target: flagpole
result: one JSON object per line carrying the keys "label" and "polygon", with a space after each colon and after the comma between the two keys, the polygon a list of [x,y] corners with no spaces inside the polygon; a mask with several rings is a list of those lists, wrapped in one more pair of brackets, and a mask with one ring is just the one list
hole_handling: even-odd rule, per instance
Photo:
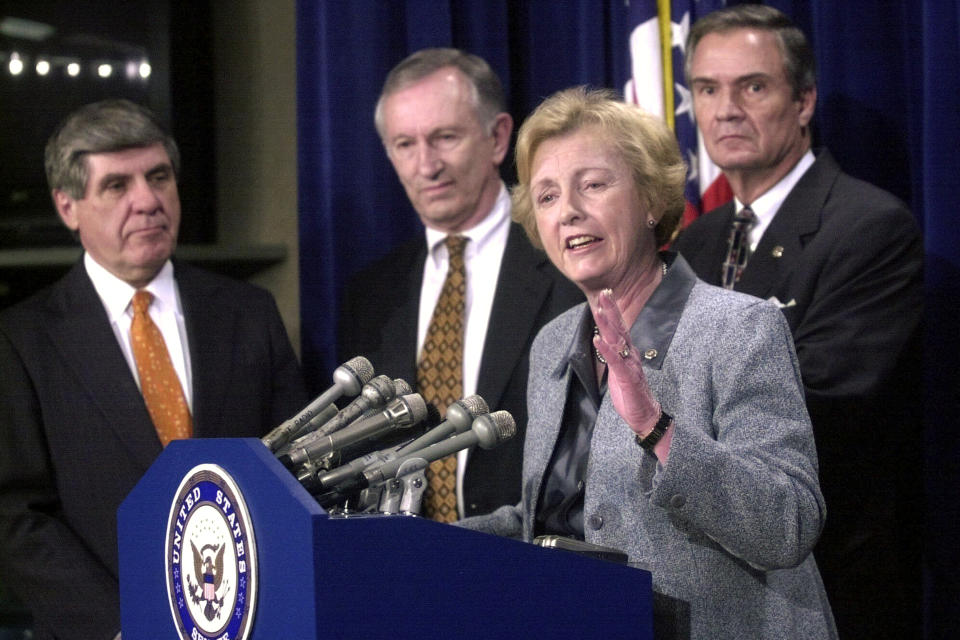
{"label": "flagpole", "polygon": [[671,12],[670,0],[657,0],[658,14],[658,23],[660,35],[662,78],[663,85],[664,117],[671,131],[675,131],[675,115],[673,81],[672,43]]}

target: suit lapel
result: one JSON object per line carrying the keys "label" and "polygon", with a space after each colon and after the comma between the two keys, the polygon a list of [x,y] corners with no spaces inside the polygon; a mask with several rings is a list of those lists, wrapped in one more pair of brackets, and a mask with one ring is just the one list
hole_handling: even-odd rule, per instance
{"label": "suit lapel", "polygon": [[405,280],[395,285],[404,289],[403,295],[390,297],[398,303],[395,311],[390,313],[382,331],[383,339],[376,357],[376,361],[372,363],[377,371],[389,375],[394,378],[401,378],[409,382],[412,386],[416,385],[417,352],[416,351],[422,276],[427,253],[425,241],[421,241],[418,245],[419,250],[411,255],[408,265],[397,264],[395,272],[406,274]]}
{"label": "suit lapel", "polygon": [[547,261],[546,255],[533,248],[524,236],[524,230],[518,225],[512,222],[502,262],[486,336],[478,380],[478,392],[492,408],[499,406],[504,391],[518,362],[522,359],[529,337],[533,331],[539,312],[550,289],[550,279],[540,270]]}
{"label": "suit lapel", "polygon": [[725,260],[728,249],[728,238],[734,214],[734,207],[732,201],[704,215],[697,223],[702,226],[698,229],[696,238],[681,236],[679,244],[680,252],[698,275],[707,283],[718,286],[721,284],[721,266]]}
{"label": "suit lapel", "polygon": [[790,213],[782,209],[768,228],[750,259],[735,290],[763,298],[768,298],[778,283],[795,268],[800,256],[802,246],[799,235],[791,223]]}
{"label": "suit lapel", "polygon": [[777,285],[797,269],[806,237],[816,233],[820,225],[820,213],[839,171],[839,167],[827,151],[823,149],[815,162],[796,184],[774,217],[762,238],[735,289],[764,299],[772,295]]}
{"label": "suit lapel", "polygon": [[175,275],[182,305],[188,336],[192,375],[194,427],[196,436],[216,435],[210,432],[211,425],[218,424],[223,409],[220,405],[223,399],[230,397],[227,387],[230,383],[230,372],[233,368],[235,350],[243,347],[235,338],[238,309],[227,300],[220,300],[218,288],[198,278],[193,268],[180,262],[175,262]]}
{"label": "suit lapel", "polygon": [[[81,262],[74,266],[58,287],[58,291],[52,302],[55,318],[45,329],[63,356],[64,361],[86,396],[90,407],[95,407],[103,424],[113,431],[129,450],[131,457],[147,469],[162,448],[134,378],[118,344],[103,306]],[[88,432],[89,437],[98,437],[93,430],[95,422],[84,423],[84,416],[91,412],[87,407],[77,406],[78,428]],[[104,399],[109,399],[109,404],[104,404]]]}

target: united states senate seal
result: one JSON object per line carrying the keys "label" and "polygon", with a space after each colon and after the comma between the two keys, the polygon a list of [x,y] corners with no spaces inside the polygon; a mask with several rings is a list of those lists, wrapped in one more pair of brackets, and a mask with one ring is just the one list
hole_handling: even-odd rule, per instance
{"label": "united states senate seal", "polygon": [[190,470],[183,478],[172,503],[165,538],[165,559],[168,597],[175,624],[182,640],[245,640],[249,635],[255,613],[258,571],[255,538],[248,511],[242,495],[232,477],[221,467],[211,464],[201,464]]}

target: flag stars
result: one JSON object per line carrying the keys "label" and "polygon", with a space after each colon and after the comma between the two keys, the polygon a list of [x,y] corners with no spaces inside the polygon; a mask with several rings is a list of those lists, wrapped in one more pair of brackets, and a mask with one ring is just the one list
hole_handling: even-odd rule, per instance
{"label": "flag stars", "polygon": [[686,114],[690,117],[691,121],[695,120],[693,109],[692,95],[691,91],[680,83],[676,83],[674,84],[676,95],[680,96],[680,104],[676,107],[675,112],[676,116],[680,116]]}
{"label": "flag stars", "polygon": [[671,47],[683,50],[689,33],[691,16],[689,10],[683,14],[684,15],[679,23],[671,22]]}

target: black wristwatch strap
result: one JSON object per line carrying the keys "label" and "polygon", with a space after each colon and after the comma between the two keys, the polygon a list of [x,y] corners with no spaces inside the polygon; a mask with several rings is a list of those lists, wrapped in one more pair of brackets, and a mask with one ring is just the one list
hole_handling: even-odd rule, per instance
{"label": "black wristwatch strap", "polygon": [[659,419],[650,433],[646,437],[642,437],[638,434],[635,434],[635,442],[644,449],[650,451],[662,438],[673,418],[661,409]]}

